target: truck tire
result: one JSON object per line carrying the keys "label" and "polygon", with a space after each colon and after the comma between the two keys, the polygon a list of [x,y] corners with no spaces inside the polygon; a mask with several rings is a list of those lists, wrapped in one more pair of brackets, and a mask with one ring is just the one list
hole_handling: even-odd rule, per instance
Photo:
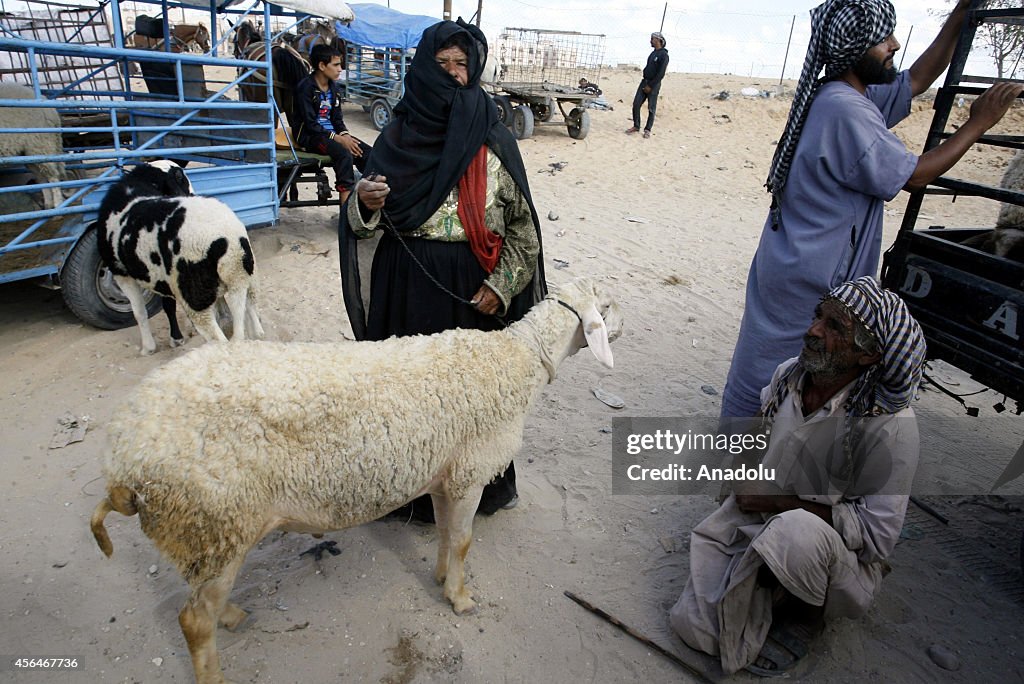
{"label": "truck tire", "polygon": [[590,128],[590,121],[589,112],[581,108],[574,108],[570,113],[567,122],[568,133],[572,138],[580,140],[584,139],[588,135]]}
{"label": "truck tire", "polygon": [[498,117],[499,121],[506,126],[510,126],[513,118],[513,107],[511,101],[508,96],[502,95],[496,95],[492,96],[498,111]]}
{"label": "truck tire", "polygon": [[522,140],[530,138],[533,134],[534,128],[534,115],[528,105],[520,105],[514,109],[512,121],[512,132],[517,140]]}
{"label": "truck tire", "polygon": [[556,105],[554,99],[550,97],[546,97],[543,103],[531,103],[530,106],[533,113],[537,121],[547,122],[553,119],[556,108]]}
{"label": "truck tire", "polygon": [[[135,322],[130,303],[115,282],[112,274],[101,262],[98,247],[98,236],[95,228],[86,231],[74,246],[62,268],[60,278],[63,297],[68,307],[83,322],[103,330],[114,330],[132,326]],[[150,317],[161,309],[160,297],[149,292],[145,307]]]}
{"label": "truck tire", "polygon": [[370,114],[372,122],[375,128],[380,131],[392,120],[392,107],[384,98],[378,98],[371,103],[370,110]]}

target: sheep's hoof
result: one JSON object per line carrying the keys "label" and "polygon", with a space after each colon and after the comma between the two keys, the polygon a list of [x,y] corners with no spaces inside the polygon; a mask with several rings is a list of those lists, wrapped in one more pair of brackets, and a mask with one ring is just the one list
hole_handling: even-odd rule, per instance
{"label": "sheep's hoof", "polygon": [[144,347],[140,349],[140,355],[143,356],[147,356],[152,355],[156,352],[156,348],[148,349]]}
{"label": "sheep's hoof", "polygon": [[251,615],[236,605],[228,603],[221,615],[220,622],[226,629],[232,632],[237,632]]}
{"label": "sheep's hoof", "polygon": [[444,584],[447,577],[447,569],[443,569],[439,567],[435,571],[435,579],[438,584]]}
{"label": "sheep's hoof", "polygon": [[454,598],[450,598],[454,612],[458,615],[471,615],[476,614],[478,609],[476,602],[472,600],[468,591]]}
{"label": "sheep's hoof", "polygon": [[173,338],[173,336],[170,340],[170,345],[172,348],[176,348],[185,344],[184,338]]}

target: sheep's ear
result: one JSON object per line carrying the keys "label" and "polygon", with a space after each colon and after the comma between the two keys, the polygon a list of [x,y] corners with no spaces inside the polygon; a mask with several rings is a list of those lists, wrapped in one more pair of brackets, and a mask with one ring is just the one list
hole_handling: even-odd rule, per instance
{"label": "sheep's ear", "polygon": [[596,306],[592,304],[581,312],[581,323],[588,346],[597,359],[608,368],[613,368],[613,358],[608,337],[608,332],[605,323]]}
{"label": "sheep's ear", "polygon": [[172,197],[181,196],[191,196],[191,185],[184,171],[175,164],[165,170],[166,175],[164,181],[163,193],[168,196]]}

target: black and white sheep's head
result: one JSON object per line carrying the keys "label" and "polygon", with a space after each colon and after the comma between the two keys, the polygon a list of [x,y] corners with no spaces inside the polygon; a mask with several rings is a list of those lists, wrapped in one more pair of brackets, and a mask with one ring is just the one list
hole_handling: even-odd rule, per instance
{"label": "black and white sheep's head", "polygon": [[579,278],[568,283],[559,289],[556,299],[570,307],[578,314],[580,321],[573,344],[574,348],[588,347],[597,359],[608,368],[613,368],[613,357],[609,343],[620,337],[623,326],[623,318],[620,309],[603,282],[589,278]]}
{"label": "black and white sheep's head", "polygon": [[168,160],[157,160],[139,165],[126,176],[130,180],[129,187],[141,189],[144,185],[147,189],[146,194],[153,194],[166,197],[182,197],[192,195],[192,186],[182,168],[175,162]]}

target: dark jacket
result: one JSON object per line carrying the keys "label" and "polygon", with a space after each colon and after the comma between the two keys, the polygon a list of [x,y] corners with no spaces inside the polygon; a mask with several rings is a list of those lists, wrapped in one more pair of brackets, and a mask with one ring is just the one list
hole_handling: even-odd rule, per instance
{"label": "dark jacket", "polygon": [[[320,92],[313,75],[309,75],[298,83],[294,92],[294,117],[290,116],[293,136],[298,145],[305,148],[313,137],[329,135],[327,131],[318,123],[319,97]],[[337,82],[331,81],[329,85],[332,106],[331,115],[331,121],[336,133],[348,130],[344,122],[341,108],[342,96],[341,89]]]}
{"label": "dark jacket", "polygon": [[643,85],[648,85],[653,88],[659,85],[666,72],[669,61],[669,57],[667,49],[663,48],[658,48],[653,50],[642,73],[643,77]]}

